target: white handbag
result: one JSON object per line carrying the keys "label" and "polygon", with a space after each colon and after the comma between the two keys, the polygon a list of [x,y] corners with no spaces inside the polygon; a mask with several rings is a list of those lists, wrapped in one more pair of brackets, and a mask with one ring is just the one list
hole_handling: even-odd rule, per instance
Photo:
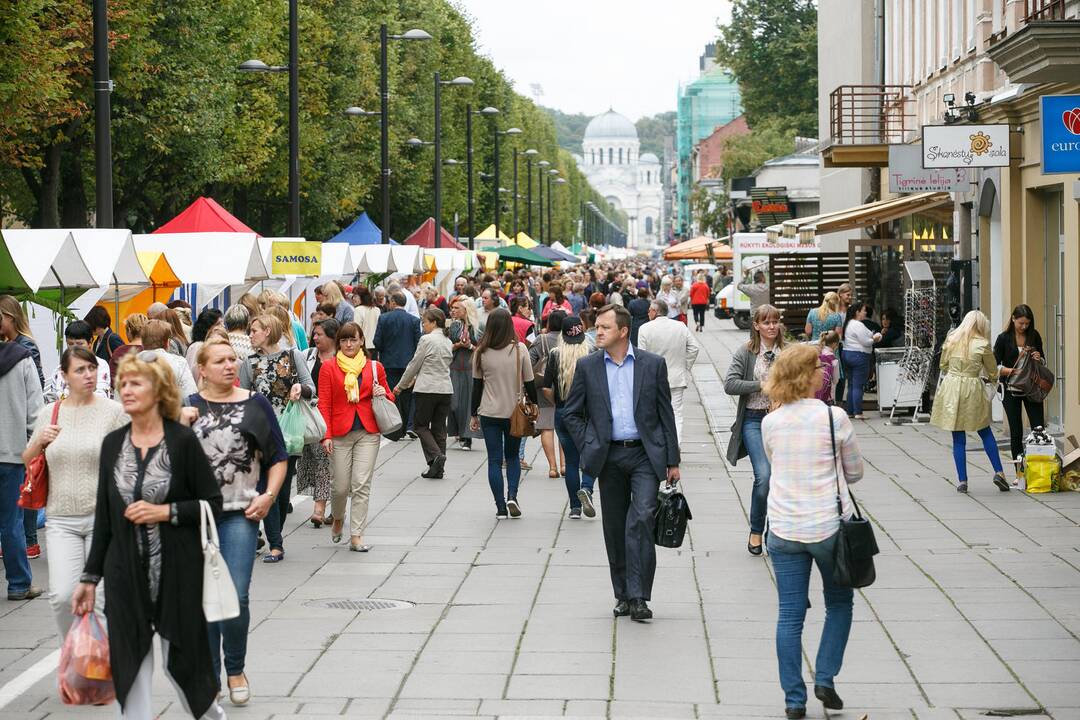
{"label": "white handbag", "polygon": [[326,437],[327,427],[325,421],[317,406],[317,400],[308,401],[302,400],[297,403],[305,422],[304,431],[304,445],[316,444],[322,441]]}
{"label": "white handbag", "polygon": [[[374,390],[371,404],[380,433],[389,437],[401,431],[404,424],[400,412],[395,403],[385,396],[374,396]],[[374,362],[372,369],[373,388],[378,382],[378,372],[380,365]]]}
{"label": "white handbag", "polygon": [[216,622],[237,618],[240,614],[238,595],[228,568],[220,552],[220,542],[213,514],[208,502],[200,499],[200,535],[204,560],[203,573],[203,611],[207,622]]}

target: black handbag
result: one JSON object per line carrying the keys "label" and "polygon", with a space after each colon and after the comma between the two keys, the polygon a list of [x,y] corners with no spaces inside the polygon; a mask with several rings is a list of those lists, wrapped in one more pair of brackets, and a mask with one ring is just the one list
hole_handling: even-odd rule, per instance
{"label": "black handbag", "polygon": [[679,548],[682,544],[687,528],[687,523],[692,517],[688,503],[684,495],[675,486],[670,490],[661,489],[659,493],[657,509],[655,513],[655,526],[654,541],[656,545],[669,548]]}
{"label": "black handbag", "polygon": [[869,586],[876,580],[876,574],[873,558],[879,551],[870,521],[862,516],[855,499],[848,487],[848,493],[854,509],[854,515],[850,518],[844,519],[839,481],[840,471],[836,448],[834,422],[831,408],[827,408],[828,412],[837,491],[836,498],[839,520],[839,525],[834,552],[833,580],[836,585],[849,588],[860,588]]}

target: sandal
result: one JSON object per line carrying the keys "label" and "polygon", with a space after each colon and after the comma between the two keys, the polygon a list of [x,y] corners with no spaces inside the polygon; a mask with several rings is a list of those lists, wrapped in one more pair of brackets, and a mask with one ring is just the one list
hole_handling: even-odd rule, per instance
{"label": "sandal", "polygon": [[371,545],[350,543],[349,551],[357,552],[366,553],[370,551]]}
{"label": "sandal", "polygon": [[309,519],[315,529],[320,529],[325,521],[324,517],[312,515]]}
{"label": "sandal", "polygon": [[559,472],[553,469],[549,470],[548,477],[552,479],[559,478],[560,476]]}
{"label": "sandal", "polygon": [[519,464],[521,470],[530,470],[532,465],[522,459]]}

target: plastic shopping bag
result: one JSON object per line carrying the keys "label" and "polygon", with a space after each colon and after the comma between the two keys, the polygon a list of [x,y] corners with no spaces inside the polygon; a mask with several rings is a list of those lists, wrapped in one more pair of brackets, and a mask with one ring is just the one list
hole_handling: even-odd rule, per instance
{"label": "plastic shopping bag", "polygon": [[305,434],[306,420],[302,411],[296,401],[290,401],[279,419],[280,427],[284,438],[287,454],[292,455],[301,455],[305,442]]}
{"label": "plastic shopping bag", "polygon": [[66,637],[62,648],[58,673],[59,691],[62,702],[69,705],[99,705],[111,703],[116,698],[112,678],[107,635],[96,613],[87,613],[77,620],[72,626]]}
{"label": "plastic shopping bag", "polygon": [[1025,460],[1025,468],[1026,492],[1031,493],[1044,493],[1057,491],[1058,478],[1060,467],[1056,458],[1052,456],[1028,456]]}

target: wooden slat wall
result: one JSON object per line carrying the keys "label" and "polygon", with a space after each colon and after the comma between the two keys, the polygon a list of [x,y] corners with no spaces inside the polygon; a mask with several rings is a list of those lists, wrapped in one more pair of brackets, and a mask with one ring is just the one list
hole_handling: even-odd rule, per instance
{"label": "wooden slat wall", "polygon": [[854,285],[856,297],[866,296],[868,279],[866,253],[857,253],[855,259],[855,278],[850,277],[848,253],[800,253],[793,255],[770,255],[770,292],[772,304],[782,311],[785,325],[790,332],[797,336],[804,331],[807,314],[819,306],[825,293],[836,290],[840,285],[850,282]]}

